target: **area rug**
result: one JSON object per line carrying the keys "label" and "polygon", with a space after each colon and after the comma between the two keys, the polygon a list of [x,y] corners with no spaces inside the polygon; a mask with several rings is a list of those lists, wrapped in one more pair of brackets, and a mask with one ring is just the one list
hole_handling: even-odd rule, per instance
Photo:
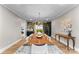
{"label": "area rug", "polygon": [[42,46],[38,46],[32,45],[34,46],[23,46],[18,49],[17,48],[16,54],[63,54],[62,50],[60,50],[57,46],[53,45],[48,45]]}

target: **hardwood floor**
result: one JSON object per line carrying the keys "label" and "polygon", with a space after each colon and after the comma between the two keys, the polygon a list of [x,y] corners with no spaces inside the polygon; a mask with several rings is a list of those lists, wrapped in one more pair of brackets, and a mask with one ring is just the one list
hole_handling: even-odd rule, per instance
{"label": "hardwood floor", "polygon": [[2,54],[11,54],[15,53],[17,49],[23,45],[25,41],[23,38],[22,40],[21,40],[12,46],[5,50]]}
{"label": "hardwood floor", "polygon": [[[70,47],[68,51],[66,45],[63,44],[53,38],[52,39],[52,44],[56,45],[57,47],[63,51],[63,54],[77,54],[79,53],[75,51],[71,48]],[[2,54],[12,54],[16,52],[16,50],[24,44],[25,40],[21,40],[9,48],[5,50]]]}
{"label": "hardwood floor", "polygon": [[52,37],[53,44],[57,46],[58,48],[62,50],[64,54],[79,54],[79,52],[76,51],[69,47],[69,51],[67,48],[68,48],[65,44],[61,43],[53,38]]}

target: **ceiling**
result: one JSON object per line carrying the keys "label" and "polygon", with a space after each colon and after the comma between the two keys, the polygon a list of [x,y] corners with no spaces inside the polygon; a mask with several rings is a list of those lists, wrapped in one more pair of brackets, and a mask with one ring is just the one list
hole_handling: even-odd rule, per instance
{"label": "ceiling", "polygon": [[70,4],[4,4],[3,6],[5,7],[18,16],[25,20],[30,21],[41,20],[48,21],[53,20],[59,17],[68,12],[74,8],[76,7],[76,5]]}

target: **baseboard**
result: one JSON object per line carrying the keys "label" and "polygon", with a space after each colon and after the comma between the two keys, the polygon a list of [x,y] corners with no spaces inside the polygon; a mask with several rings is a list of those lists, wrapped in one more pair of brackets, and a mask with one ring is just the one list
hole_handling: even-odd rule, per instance
{"label": "baseboard", "polygon": [[[75,46],[75,51],[79,52],[79,48],[76,48]],[[72,48],[74,47],[70,46],[68,47]]]}
{"label": "baseboard", "polygon": [[79,49],[77,48],[75,48],[75,51],[79,52]]}
{"label": "baseboard", "polygon": [[5,47],[1,49],[0,50],[0,54],[10,47],[12,46],[21,40],[22,39],[20,39],[16,41],[6,47]]}

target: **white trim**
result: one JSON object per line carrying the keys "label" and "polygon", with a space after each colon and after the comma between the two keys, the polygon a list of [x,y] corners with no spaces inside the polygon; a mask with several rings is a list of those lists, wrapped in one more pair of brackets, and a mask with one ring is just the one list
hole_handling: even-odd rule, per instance
{"label": "white trim", "polygon": [[[79,48],[74,47],[76,48],[74,48],[75,50],[75,51],[79,52]],[[68,47],[73,48],[70,44],[70,46]]]}
{"label": "white trim", "polygon": [[16,41],[6,47],[5,47],[1,49],[0,48],[0,53],[1,53],[7,49],[15,44],[21,40],[23,39],[20,39]]}
{"label": "white trim", "polygon": [[75,48],[75,51],[79,52],[79,48]]}

